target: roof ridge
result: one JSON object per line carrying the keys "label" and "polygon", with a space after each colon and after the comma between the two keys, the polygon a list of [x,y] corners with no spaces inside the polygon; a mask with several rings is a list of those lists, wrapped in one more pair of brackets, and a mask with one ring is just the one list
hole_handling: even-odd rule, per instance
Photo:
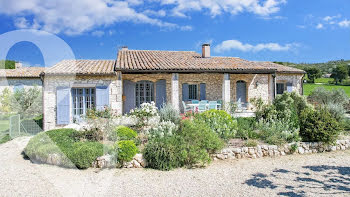
{"label": "roof ridge", "polygon": [[193,52],[198,53],[195,51],[182,51],[168,50],[143,50],[131,49],[127,49],[129,50],[125,50],[125,52],[130,51],[148,51],[163,52]]}

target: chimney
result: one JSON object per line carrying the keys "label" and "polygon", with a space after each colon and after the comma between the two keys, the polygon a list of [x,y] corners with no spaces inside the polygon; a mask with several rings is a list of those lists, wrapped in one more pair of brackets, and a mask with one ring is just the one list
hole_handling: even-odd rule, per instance
{"label": "chimney", "polygon": [[22,63],[20,62],[15,62],[15,69],[22,68]]}
{"label": "chimney", "polygon": [[210,58],[210,44],[203,44],[202,47],[202,57],[205,58]]}
{"label": "chimney", "polygon": [[121,49],[121,51],[127,51],[128,50],[128,46],[122,46]]}

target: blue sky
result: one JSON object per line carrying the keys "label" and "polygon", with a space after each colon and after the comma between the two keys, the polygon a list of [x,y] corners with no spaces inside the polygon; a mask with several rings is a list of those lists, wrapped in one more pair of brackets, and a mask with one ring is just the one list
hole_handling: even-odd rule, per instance
{"label": "blue sky", "polygon": [[[0,0],[0,34],[19,29],[34,29],[46,31],[55,34],[69,44],[78,59],[115,59],[118,47],[126,45],[131,49],[200,51],[202,43],[211,43],[213,56],[230,56],[239,57],[250,60],[267,61],[312,62],[322,62],[341,59],[350,59],[350,2],[346,0],[144,0],[127,0],[123,1],[109,0],[64,0],[56,1],[34,0],[20,0],[14,1]],[[21,42],[12,47],[7,56],[8,59],[18,60],[30,65],[45,65],[41,53],[35,45],[27,42]]]}

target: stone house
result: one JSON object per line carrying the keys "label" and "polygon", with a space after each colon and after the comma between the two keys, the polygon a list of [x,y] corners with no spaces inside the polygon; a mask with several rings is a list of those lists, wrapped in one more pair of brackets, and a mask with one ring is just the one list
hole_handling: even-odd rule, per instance
{"label": "stone house", "polygon": [[2,93],[5,88],[9,88],[10,91],[13,91],[24,88],[32,88],[36,86],[41,88],[42,84],[42,79],[41,81],[40,75],[44,70],[46,68],[42,67],[23,67],[22,68],[21,63],[16,63],[16,68],[14,69],[0,69],[0,94],[3,94]]}
{"label": "stone house", "polygon": [[75,121],[90,108],[102,109],[108,105],[116,114],[124,114],[146,102],[154,101],[158,108],[164,103],[170,103],[177,109],[182,109],[182,101],[201,100],[220,100],[224,103],[231,102],[248,103],[251,98],[261,98],[266,102],[272,101],[277,94],[281,94],[285,91],[295,91],[302,94],[302,81],[305,71],[268,62],[261,62],[249,61],[233,57],[210,57],[210,44],[203,44],[202,49],[202,54],[190,51],[164,51],[130,50],[125,47],[118,52],[117,60],[65,60],[48,69],[42,74],[43,80],[43,98],[44,130],[62,127]]}

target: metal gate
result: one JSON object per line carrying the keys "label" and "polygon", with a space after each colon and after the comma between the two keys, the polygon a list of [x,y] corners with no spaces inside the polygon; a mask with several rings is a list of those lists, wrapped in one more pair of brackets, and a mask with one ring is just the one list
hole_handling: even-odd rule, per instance
{"label": "metal gate", "polygon": [[9,118],[10,122],[9,123],[9,134],[11,138],[14,138],[20,136],[21,131],[20,133],[21,128],[20,123],[20,115],[14,115]]}
{"label": "metal gate", "polygon": [[21,120],[21,116],[19,115],[15,115],[10,117],[9,128],[9,134],[12,139],[21,135],[34,135],[42,131],[42,119],[25,119]]}

